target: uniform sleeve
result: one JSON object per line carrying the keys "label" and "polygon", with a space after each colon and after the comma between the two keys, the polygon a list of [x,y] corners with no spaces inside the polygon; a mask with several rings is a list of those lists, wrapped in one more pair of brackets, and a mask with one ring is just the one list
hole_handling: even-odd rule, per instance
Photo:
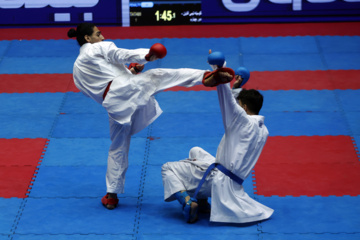
{"label": "uniform sleeve", "polygon": [[231,89],[232,94],[235,99],[237,98],[239,94],[242,90],[242,88],[234,88],[236,89]]}
{"label": "uniform sleeve", "polygon": [[107,61],[113,64],[124,64],[135,63],[144,64],[148,62],[145,60],[145,56],[149,51],[149,49],[142,48],[130,50],[131,49],[125,49],[116,47],[116,45],[112,42],[102,42],[101,46],[101,50],[104,57]]}
{"label": "uniform sleeve", "polygon": [[244,124],[247,124],[249,121],[246,113],[243,108],[239,105],[234,97],[232,92],[230,88],[230,84],[228,83],[226,84],[222,84],[217,86],[217,90],[220,107],[222,115],[223,122],[225,129],[233,123],[235,119],[239,118],[238,122],[239,121]]}

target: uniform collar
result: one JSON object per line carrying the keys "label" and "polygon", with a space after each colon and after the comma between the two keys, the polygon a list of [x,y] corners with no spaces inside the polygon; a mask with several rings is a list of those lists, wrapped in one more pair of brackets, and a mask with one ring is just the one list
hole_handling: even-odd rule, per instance
{"label": "uniform collar", "polygon": [[258,122],[259,127],[262,127],[264,125],[264,121],[265,117],[261,115],[250,115],[248,116],[254,119],[254,120]]}
{"label": "uniform collar", "polygon": [[92,44],[90,43],[87,43],[83,44],[80,48],[80,54],[82,52]]}

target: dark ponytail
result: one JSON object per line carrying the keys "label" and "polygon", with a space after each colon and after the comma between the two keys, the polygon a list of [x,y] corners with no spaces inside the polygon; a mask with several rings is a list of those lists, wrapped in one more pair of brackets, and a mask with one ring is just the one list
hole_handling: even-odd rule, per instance
{"label": "dark ponytail", "polygon": [[77,39],[78,44],[81,46],[87,42],[85,39],[85,35],[91,36],[92,35],[94,30],[95,24],[91,23],[82,23],[78,25],[76,30],[73,28],[70,29],[67,34],[69,38],[71,38],[76,37]]}
{"label": "dark ponytail", "polygon": [[73,28],[71,28],[68,32],[67,34],[69,38],[72,38],[77,36],[77,33],[75,29]]}

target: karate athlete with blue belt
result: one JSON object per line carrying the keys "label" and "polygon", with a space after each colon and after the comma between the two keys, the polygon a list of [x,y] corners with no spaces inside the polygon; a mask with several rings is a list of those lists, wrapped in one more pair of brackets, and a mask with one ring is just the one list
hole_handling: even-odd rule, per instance
{"label": "karate athlete with blue belt", "polygon": [[[208,71],[187,68],[173,69],[153,69],[137,74],[143,70],[145,63],[165,57],[167,50],[162,44],[155,44],[149,49],[141,48],[132,50],[119,48],[111,41],[105,41],[101,32],[93,23],[82,23],[75,28],[68,30],[68,38],[76,37],[80,47],[80,52],[73,66],[73,76],[76,87],[84,94],[103,106],[107,111],[109,116],[111,144],[109,149],[106,179],[107,192],[100,202],[108,209],[114,209],[119,201],[117,195],[124,193],[125,175],[128,168],[128,158],[131,136],[142,130],[154,121],[163,111],[153,96],[165,89],[177,86],[191,87],[206,81],[231,81],[234,76],[222,70],[205,75]],[[133,66],[129,70],[126,64]]]}
{"label": "karate athlete with blue belt", "polygon": [[[235,89],[231,89],[229,83],[217,85],[217,91],[225,132],[218,147],[215,157],[199,147],[192,148],[189,153],[189,158],[180,161],[165,163],[162,167],[162,176],[164,188],[164,201],[178,200],[182,206],[182,210],[186,222],[193,223],[197,221],[199,212],[210,212],[210,221],[215,222],[246,223],[268,219],[273,214],[273,210],[250,198],[241,183],[247,178],[254,167],[264,146],[269,133],[265,125],[263,116],[258,115],[263,103],[263,96],[256,90],[248,90],[239,88],[248,81],[250,74],[246,68],[240,67],[235,72]],[[219,52],[210,53],[209,62],[211,65],[210,56]],[[207,200],[211,196],[211,207]],[[224,61],[220,61],[219,66],[223,66]]]}

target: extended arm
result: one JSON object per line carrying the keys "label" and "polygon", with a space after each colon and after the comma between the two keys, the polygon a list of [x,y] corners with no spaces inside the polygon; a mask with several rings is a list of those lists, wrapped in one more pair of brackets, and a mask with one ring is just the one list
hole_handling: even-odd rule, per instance
{"label": "extended arm", "polygon": [[230,84],[223,84],[218,86],[217,85],[217,90],[220,107],[222,115],[222,117],[225,128],[231,124],[234,120],[235,118],[239,118],[240,117],[242,122],[245,123],[248,121],[247,115],[244,109],[239,105],[234,97],[230,88]]}
{"label": "extended arm", "polygon": [[147,49],[142,48],[131,50],[127,49],[117,48],[115,44],[113,43],[112,43],[107,46],[107,50],[106,47],[103,52],[104,56],[106,60],[114,64],[119,64],[119,63],[123,64],[132,63],[136,63],[143,64],[147,62],[145,58],[146,54],[150,51]]}

